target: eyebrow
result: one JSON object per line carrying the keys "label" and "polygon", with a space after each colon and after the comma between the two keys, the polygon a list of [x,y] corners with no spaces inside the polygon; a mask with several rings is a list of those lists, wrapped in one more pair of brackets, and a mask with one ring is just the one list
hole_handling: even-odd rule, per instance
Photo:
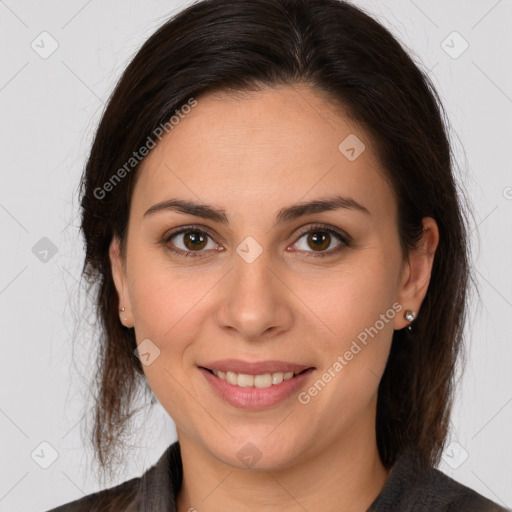
{"label": "eyebrow", "polygon": [[[295,204],[281,209],[277,214],[274,226],[297,219],[303,216],[311,214],[342,209],[357,211],[372,216],[368,209],[352,198],[339,195],[335,196],[318,199],[307,202]],[[223,224],[228,225],[229,221],[224,209],[216,207],[211,205],[199,203],[190,200],[176,199],[170,199],[151,206],[144,214],[145,217],[161,212],[170,211],[174,211],[179,213],[188,214],[217,222]]]}

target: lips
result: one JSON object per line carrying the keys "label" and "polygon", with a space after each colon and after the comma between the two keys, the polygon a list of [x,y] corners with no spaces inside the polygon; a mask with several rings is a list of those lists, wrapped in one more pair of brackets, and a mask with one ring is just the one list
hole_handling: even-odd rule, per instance
{"label": "lips", "polygon": [[290,362],[275,360],[271,360],[256,362],[251,362],[235,359],[227,359],[207,362],[198,366],[208,370],[218,372],[233,372],[238,374],[253,375],[261,375],[265,374],[294,372],[296,374],[313,367],[309,365],[304,365]]}
{"label": "lips", "polygon": [[[221,370],[211,370],[201,366],[199,370],[215,394],[225,402],[237,408],[255,411],[270,408],[290,398],[308,383],[315,371],[314,367],[308,367],[296,374],[292,371],[283,373],[277,372],[262,374],[238,374],[228,371],[224,374]],[[260,364],[249,366],[245,363],[241,365],[245,372],[250,371],[254,372],[265,371],[271,368],[288,368],[281,362],[277,362],[279,366],[269,365],[267,360],[264,365]],[[239,361],[234,365],[223,367],[240,368]],[[297,369],[304,368],[304,365],[291,365]],[[235,376],[237,380],[235,385],[233,381]],[[272,382],[269,381],[272,376]]]}

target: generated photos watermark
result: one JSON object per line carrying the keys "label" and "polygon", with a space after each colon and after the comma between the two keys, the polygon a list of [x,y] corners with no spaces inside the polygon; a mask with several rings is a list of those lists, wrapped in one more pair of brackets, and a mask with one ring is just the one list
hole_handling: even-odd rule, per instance
{"label": "generated photos watermark", "polygon": [[107,195],[107,193],[112,191],[116,185],[142,161],[157,144],[156,139],[161,141],[164,134],[168,134],[198,103],[192,96],[187,102],[180,107],[180,109],[175,110],[175,114],[165,123],[160,125],[147,137],[146,141],[138,150],[133,152],[131,157],[100,187],[97,187],[93,192],[95,197],[100,200],[104,199]]}
{"label": "generated photos watermark", "polygon": [[350,348],[342,355],[338,355],[335,362],[318,378],[312,386],[298,394],[297,398],[300,404],[306,405],[310,403],[311,399],[324,389],[329,382],[340,373],[355,356],[360,353],[365,346],[367,346],[369,336],[373,339],[404,307],[396,301],[385,313],[381,314],[378,320],[371,326],[366,328],[362,331],[356,337],[360,344],[356,340],[352,340]]}

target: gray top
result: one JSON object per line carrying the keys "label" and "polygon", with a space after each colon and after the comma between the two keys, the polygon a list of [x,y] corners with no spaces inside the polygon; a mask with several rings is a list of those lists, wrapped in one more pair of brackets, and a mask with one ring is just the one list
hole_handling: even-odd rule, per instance
{"label": "gray top", "polygon": [[[397,459],[390,472],[383,488],[367,512],[484,512],[506,512],[507,510],[471,489],[459,483],[438,470],[424,465],[412,449],[404,451]],[[114,487],[102,490],[46,512],[176,512],[176,500],[182,481],[182,464],[179,444],[177,440],[168,447],[158,461],[141,476],[126,481]]]}

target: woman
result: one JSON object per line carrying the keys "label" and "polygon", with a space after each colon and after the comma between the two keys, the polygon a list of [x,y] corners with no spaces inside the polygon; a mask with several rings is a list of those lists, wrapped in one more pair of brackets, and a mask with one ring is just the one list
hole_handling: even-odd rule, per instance
{"label": "woman", "polygon": [[466,222],[452,173],[451,154],[438,96],[429,81],[387,30],[352,4],[335,0],[203,0],[185,9],[151,36],[128,66],[110,100],[97,131],[82,181],[82,227],[86,243],[84,274],[95,287],[98,312],[104,333],[100,355],[94,440],[101,467],[108,469],[119,445],[133,396],[140,387],[151,391],[176,424],[178,439],[145,474],[53,510],[214,511],[222,510],[495,511],[504,509],[435,469],[446,441],[453,390],[453,372],[461,344],[470,276]]}

